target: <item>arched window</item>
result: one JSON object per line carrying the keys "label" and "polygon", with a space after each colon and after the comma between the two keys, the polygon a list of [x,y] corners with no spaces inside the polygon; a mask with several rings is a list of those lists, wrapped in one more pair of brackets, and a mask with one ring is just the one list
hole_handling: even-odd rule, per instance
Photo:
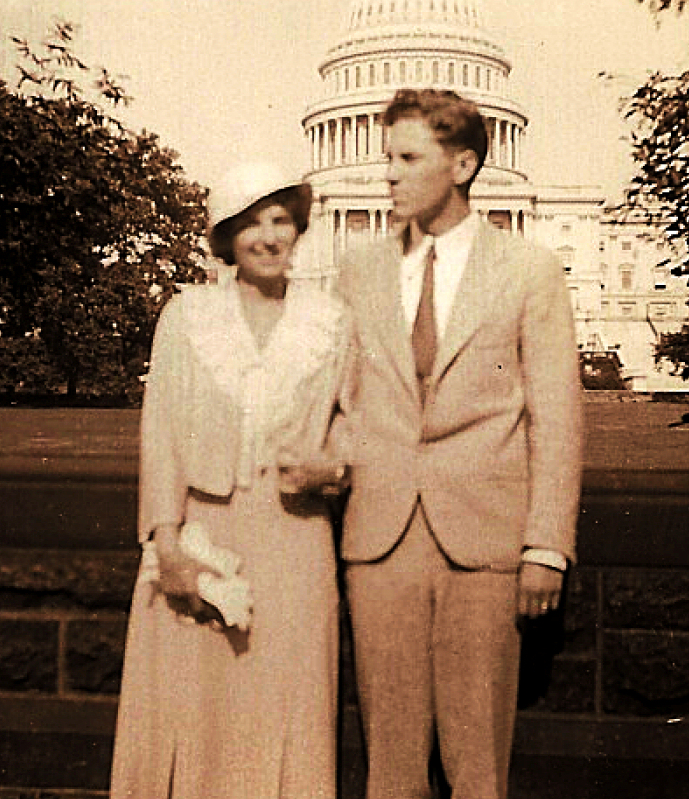
{"label": "arched window", "polygon": [[415,66],[415,79],[417,83],[423,83],[423,63],[421,60],[417,60]]}
{"label": "arched window", "polygon": [[438,83],[439,81],[440,66],[438,61],[434,61],[432,64],[432,83]]}
{"label": "arched window", "polygon": [[481,80],[481,68],[478,66],[476,66],[475,71],[475,84],[476,88],[480,88]]}
{"label": "arched window", "polygon": [[361,86],[361,68],[360,66],[356,66],[355,78],[355,82],[356,88],[360,88]]}
{"label": "arched window", "polygon": [[399,61],[399,75],[400,83],[405,83],[407,79],[407,72],[406,68],[407,66],[405,61]]}
{"label": "arched window", "polygon": [[451,85],[455,83],[455,62],[450,62],[448,66],[448,81]]}
{"label": "arched window", "polygon": [[387,85],[390,84],[391,78],[391,66],[389,62],[384,62],[383,67],[383,83]]}
{"label": "arched window", "polygon": [[462,80],[464,86],[468,86],[469,82],[469,68],[468,64],[465,64],[464,63],[462,73],[463,71]]}
{"label": "arched window", "polygon": [[370,86],[374,86],[376,81],[375,68],[375,64],[371,63],[369,66],[369,84]]}

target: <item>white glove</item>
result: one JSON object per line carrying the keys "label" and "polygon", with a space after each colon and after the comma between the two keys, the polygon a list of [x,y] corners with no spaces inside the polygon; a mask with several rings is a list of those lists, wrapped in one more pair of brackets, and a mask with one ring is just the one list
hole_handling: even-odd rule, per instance
{"label": "white glove", "polygon": [[240,557],[228,549],[213,546],[204,528],[199,523],[188,523],[183,526],[180,535],[180,547],[184,553],[198,562],[221,573],[224,577],[219,577],[205,571],[199,574],[197,583],[199,595],[202,599],[215,607],[222,615],[225,625],[229,627],[235,626],[242,631],[246,631],[250,624],[252,605],[249,583],[238,574],[241,564]]}
{"label": "white glove", "polygon": [[[239,576],[241,561],[240,557],[228,549],[214,546],[210,540],[204,528],[198,523],[189,523],[182,526],[180,533],[180,547],[183,553],[199,563],[220,573],[222,578],[206,571],[198,574],[197,587],[199,597],[217,609],[227,627],[235,626],[242,631],[246,631],[250,625],[253,602],[248,581]],[[148,541],[143,546],[141,577],[145,582],[155,582],[159,580],[159,565],[154,541]]]}

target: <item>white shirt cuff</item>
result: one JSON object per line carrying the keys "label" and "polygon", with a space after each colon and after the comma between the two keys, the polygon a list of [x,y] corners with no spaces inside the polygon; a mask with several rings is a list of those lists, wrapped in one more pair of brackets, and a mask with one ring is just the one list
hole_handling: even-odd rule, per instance
{"label": "white shirt cuff", "polygon": [[555,550],[535,548],[526,548],[522,554],[522,562],[538,564],[564,572],[567,568],[567,558],[561,553]]}

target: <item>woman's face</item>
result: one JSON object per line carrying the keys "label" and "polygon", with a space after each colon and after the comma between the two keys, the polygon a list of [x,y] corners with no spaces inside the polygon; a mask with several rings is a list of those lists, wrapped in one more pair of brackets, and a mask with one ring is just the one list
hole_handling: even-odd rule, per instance
{"label": "woman's face", "polygon": [[283,206],[270,200],[254,205],[246,211],[246,223],[234,237],[232,246],[239,277],[250,282],[264,282],[282,278],[286,270],[290,265],[290,258],[299,234],[289,211]]}

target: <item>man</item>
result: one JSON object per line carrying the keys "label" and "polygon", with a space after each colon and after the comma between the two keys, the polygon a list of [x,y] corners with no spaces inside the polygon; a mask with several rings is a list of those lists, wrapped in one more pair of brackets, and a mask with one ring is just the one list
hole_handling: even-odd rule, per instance
{"label": "man", "polygon": [[354,637],[357,677],[369,763],[367,799],[416,799],[429,796],[429,759],[436,737],[446,777],[457,799],[505,799],[515,713],[519,654],[518,618],[543,615],[558,605],[565,568],[574,555],[580,464],[579,381],[571,311],[562,268],[549,252],[489,225],[470,209],[468,192],[487,155],[485,124],[476,107],[450,91],[400,90],[386,110],[388,181],[395,213],[404,225],[400,235],[345,258],[340,288],[353,313],[358,352],[349,420],[353,484],[345,515],[342,548]]}

